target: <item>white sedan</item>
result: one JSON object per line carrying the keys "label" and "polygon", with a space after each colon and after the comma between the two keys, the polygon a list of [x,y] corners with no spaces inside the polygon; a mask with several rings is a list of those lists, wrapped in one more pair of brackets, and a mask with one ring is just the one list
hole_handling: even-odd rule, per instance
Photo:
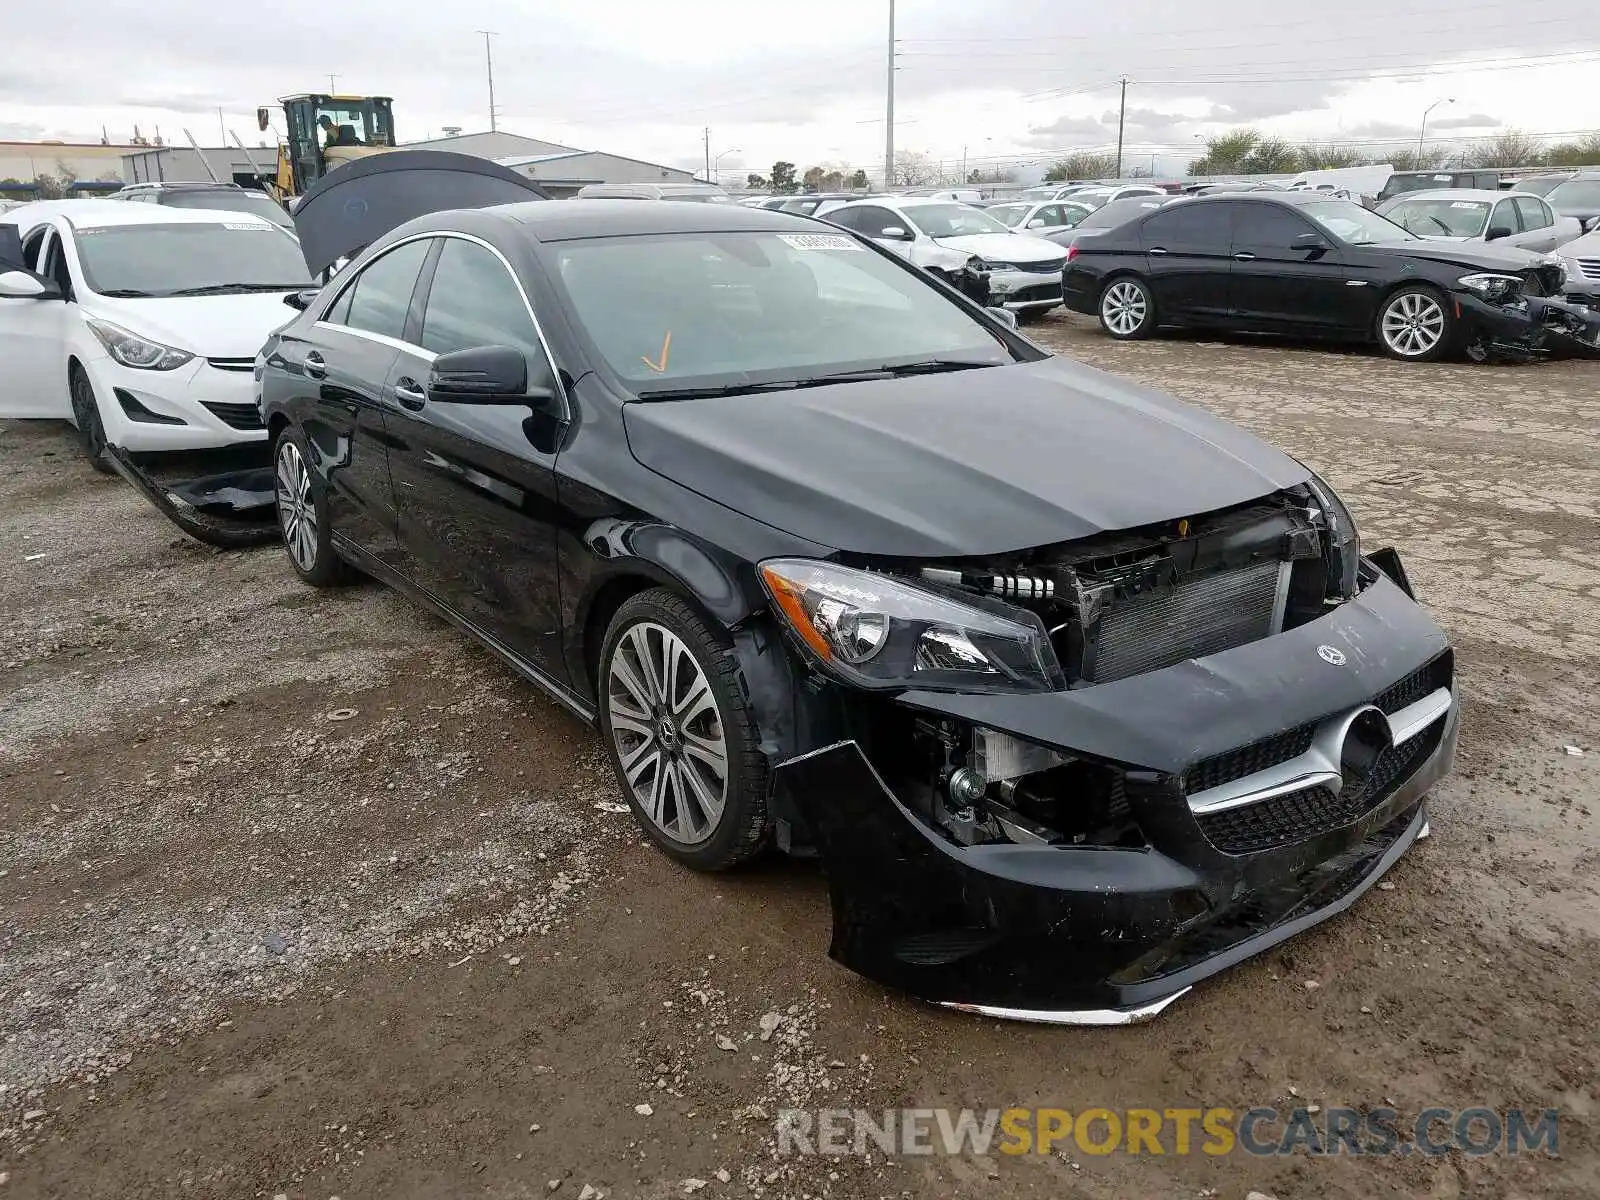
{"label": "white sedan", "polygon": [[987,205],[983,211],[1014,231],[1043,237],[1074,228],[1096,208],[1091,205],[1065,201],[1027,203],[1014,201]]}
{"label": "white sedan", "polygon": [[269,335],[295,316],[284,297],[314,286],[294,235],[260,216],[87,199],[26,204],[0,219],[0,418],[63,418],[78,427],[91,462],[107,470],[103,448],[108,444],[133,452],[206,449],[265,439],[254,395],[254,358]]}
{"label": "white sedan", "polygon": [[1015,312],[1020,320],[1040,316],[1062,303],[1062,276],[1067,250],[1041,238],[1016,233],[981,210],[959,203],[929,198],[884,197],[847,203],[828,212],[825,220],[861,234],[917,266],[950,276],[969,267],[985,275],[992,304]]}

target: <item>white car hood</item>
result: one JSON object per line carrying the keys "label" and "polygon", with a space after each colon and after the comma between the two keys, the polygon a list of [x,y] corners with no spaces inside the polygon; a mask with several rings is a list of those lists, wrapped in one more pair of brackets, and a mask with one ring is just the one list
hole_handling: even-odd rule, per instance
{"label": "white car hood", "polygon": [[1600,257],[1600,231],[1581,236],[1560,246],[1556,252],[1563,257],[1571,259],[1594,257]]}
{"label": "white car hood", "polygon": [[1015,263],[1038,262],[1065,259],[1065,250],[1054,243],[1040,238],[1016,234],[976,234],[934,239],[939,245],[994,261]]}
{"label": "white car hood", "polygon": [[194,297],[138,298],[85,297],[85,315],[100,317],[138,335],[204,358],[253,358],[273,332],[295,318],[298,313],[283,302],[287,291]]}

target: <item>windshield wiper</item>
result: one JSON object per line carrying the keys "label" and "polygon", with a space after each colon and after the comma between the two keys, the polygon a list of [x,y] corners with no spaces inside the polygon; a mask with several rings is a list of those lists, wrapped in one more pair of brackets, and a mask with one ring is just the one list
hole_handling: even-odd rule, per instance
{"label": "windshield wiper", "polygon": [[154,295],[147,291],[129,288],[104,289],[97,294],[110,298],[147,298]]}
{"label": "windshield wiper", "polygon": [[915,375],[940,373],[1007,365],[1003,362],[988,360],[935,359],[908,363],[888,364],[872,368],[857,369],[809,377],[798,382],[803,385],[813,385],[875,380]]}
{"label": "windshield wiper", "polygon": [[172,296],[196,296],[233,293],[266,292],[293,292],[313,286],[309,281],[302,283],[247,283],[243,282],[227,283],[180,289],[165,294]]}
{"label": "windshield wiper", "polygon": [[907,375],[928,374],[1006,365],[992,360],[938,359],[837,372],[819,375],[767,381],[645,390],[635,393],[640,400],[657,400],[707,398],[799,389],[809,387],[889,379]]}

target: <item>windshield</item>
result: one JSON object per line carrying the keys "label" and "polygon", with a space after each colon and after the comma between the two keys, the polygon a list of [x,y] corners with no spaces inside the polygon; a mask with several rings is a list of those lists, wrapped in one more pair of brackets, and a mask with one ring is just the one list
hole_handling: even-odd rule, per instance
{"label": "windshield", "polygon": [[1491,205],[1486,201],[1432,198],[1400,201],[1385,214],[1388,220],[1419,236],[1444,236],[1472,238],[1482,234],[1488,222]]}
{"label": "windshield", "polygon": [[1329,200],[1299,206],[1302,212],[1334,236],[1350,244],[1357,245],[1395,241],[1416,240],[1414,236],[1401,227],[1356,203],[1346,200]]}
{"label": "windshield", "polygon": [[1018,204],[1008,204],[989,207],[983,210],[986,214],[1009,228],[1014,228],[1018,225],[1029,210],[1030,206]]}
{"label": "windshield", "polygon": [[848,233],[665,233],[569,242],[552,246],[555,268],[584,332],[611,369],[634,391],[668,391],[697,386],[798,380],[838,371],[951,359],[995,365],[1013,360],[1001,339],[920,274],[870,250]]}
{"label": "windshield", "polygon": [[1451,186],[1455,178],[1448,173],[1428,174],[1404,174],[1396,172],[1390,175],[1380,190],[1380,196],[1385,199],[1391,196],[1408,192],[1434,189]]}
{"label": "windshield", "polygon": [[94,293],[166,296],[197,291],[247,290],[254,288],[290,291],[308,287],[312,282],[297,240],[275,225],[239,222],[130,225],[76,230],[77,250],[86,285]]}
{"label": "windshield", "polygon": [[981,211],[959,203],[942,203],[910,206],[902,210],[903,215],[930,238],[943,238],[980,234],[1009,233],[1005,225]]}
{"label": "windshield", "polygon": [[1600,178],[1586,180],[1572,180],[1561,183],[1549,192],[1547,199],[1551,205],[1559,211],[1571,210],[1600,210]]}
{"label": "windshield", "polygon": [[173,191],[167,194],[163,201],[166,206],[188,209],[233,211],[252,214],[286,227],[291,223],[287,212],[263,193],[242,190],[238,192],[204,191]]}

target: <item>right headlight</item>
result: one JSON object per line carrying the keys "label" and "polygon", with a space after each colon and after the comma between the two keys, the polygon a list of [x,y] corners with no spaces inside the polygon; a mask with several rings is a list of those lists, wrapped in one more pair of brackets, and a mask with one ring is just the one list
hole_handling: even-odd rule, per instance
{"label": "right headlight", "polygon": [[844,682],[871,689],[924,688],[937,690],[1027,692],[1056,690],[1063,677],[1043,624],[1022,609],[1005,616],[925,589],[888,575],[809,559],[779,559],[762,562],[757,571],[777,613],[822,669]]}
{"label": "right headlight", "polygon": [[1512,299],[1521,293],[1524,282],[1520,276],[1497,273],[1475,273],[1462,276],[1457,281],[1458,285],[1473,291],[1491,303],[1502,303]]}

